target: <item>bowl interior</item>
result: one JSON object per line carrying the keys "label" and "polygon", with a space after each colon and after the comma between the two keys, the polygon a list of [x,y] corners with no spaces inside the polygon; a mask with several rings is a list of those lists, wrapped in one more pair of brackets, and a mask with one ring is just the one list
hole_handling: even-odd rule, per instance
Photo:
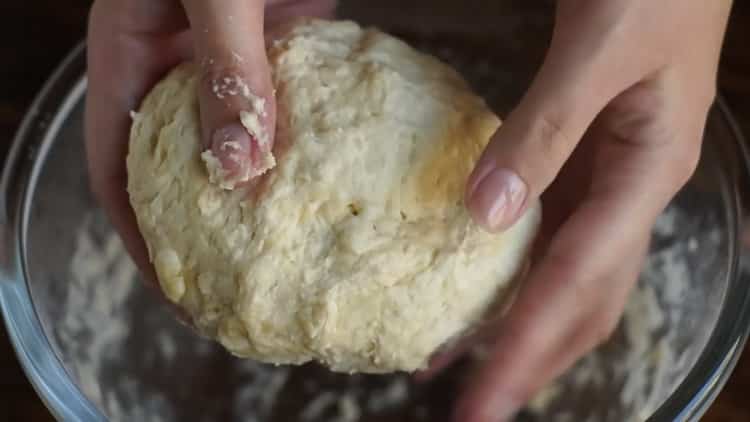
{"label": "bowl interior", "polygon": [[[200,338],[175,321],[153,292],[140,283],[134,267],[89,191],[82,137],[82,99],[79,92],[75,106],[62,117],[65,121],[46,138],[49,148],[34,161],[35,177],[26,199],[28,207],[24,257],[34,307],[55,352],[84,394],[112,420],[177,420],[426,421],[448,420],[452,403],[480,355],[468,358],[430,383],[417,385],[407,375],[373,376],[332,374],[314,365],[291,368],[269,366],[233,358],[216,345]],[[535,399],[521,417],[532,420],[578,420],[617,421],[647,418],[671,396],[722,327],[718,324],[730,284],[735,278],[737,223],[734,176],[722,165],[726,151],[716,146],[735,143],[718,108],[710,117],[705,150],[699,171],[658,220],[645,268],[615,335]],[[458,18],[442,6],[427,7],[424,2],[415,2],[417,10],[399,11],[395,2],[386,1],[378,8],[370,8],[366,2],[344,2],[342,13],[362,21],[377,24],[453,64],[502,116],[520,97],[541,57],[549,29],[549,5],[531,6],[515,0],[497,8],[491,20],[475,19],[474,25],[457,25]],[[534,31],[542,35],[526,42]]]}

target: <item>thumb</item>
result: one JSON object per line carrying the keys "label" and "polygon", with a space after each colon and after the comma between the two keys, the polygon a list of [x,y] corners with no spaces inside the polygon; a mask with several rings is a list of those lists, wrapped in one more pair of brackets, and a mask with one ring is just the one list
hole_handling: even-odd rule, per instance
{"label": "thumb", "polygon": [[630,69],[614,69],[622,60],[610,53],[612,46],[604,50],[601,34],[592,34],[588,31],[562,31],[556,28],[547,56],[528,91],[495,134],[480,158],[467,183],[466,192],[466,203],[474,220],[489,231],[501,231],[512,225],[552,182],[598,113],[620,92],[637,81],[630,76],[636,74]]}
{"label": "thumb", "polygon": [[275,162],[271,152],[275,130],[275,103],[263,33],[264,0],[183,0],[194,38],[196,62],[201,63],[202,77],[199,92],[203,145],[207,150],[203,156],[211,172],[211,179],[227,189],[260,175],[274,166]]}

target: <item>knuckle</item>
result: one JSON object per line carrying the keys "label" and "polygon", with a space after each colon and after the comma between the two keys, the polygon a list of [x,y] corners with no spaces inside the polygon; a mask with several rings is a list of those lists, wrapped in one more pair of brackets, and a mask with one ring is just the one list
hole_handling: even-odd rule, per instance
{"label": "knuckle", "polygon": [[676,159],[670,160],[670,166],[669,170],[677,189],[681,188],[684,185],[690,180],[698,167],[701,156],[701,139],[696,140],[689,140],[683,147],[681,144],[681,150]]}
{"label": "knuckle", "polygon": [[532,124],[531,130],[533,138],[543,150],[544,156],[552,158],[557,157],[570,146],[574,144],[573,140],[565,133],[564,126],[564,121],[561,115],[547,112],[537,117]]}
{"label": "knuckle", "polygon": [[580,327],[585,327],[581,340],[586,343],[586,347],[592,348],[608,340],[615,331],[619,323],[622,306],[611,297],[606,296],[612,292],[601,284],[606,277],[606,271],[604,267],[585,265],[585,259],[567,255],[549,255],[544,259],[553,261],[557,282],[556,288],[565,290],[566,294],[571,296],[579,306],[577,320]]}
{"label": "knuckle", "polygon": [[240,75],[236,68],[229,66],[222,66],[212,62],[212,58],[204,64],[201,74],[200,84],[203,91],[210,98],[215,98],[219,100],[223,100],[239,96],[249,96],[249,91],[248,84]]}
{"label": "knuckle", "polygon": [[532,179],[536,179],[536,183],[531,184],[546,187],[555,177],[577,142],[577,140],[570,136],[566,129],[566,122],[561,113],[549,112],[539,113],[524,123],[519,132],[513,134],[513,138],[521,141],[517,147],[512,147],[518,155],[517,164],[524,167],[522,172],[528,176],[533,175]]}
{"label": "knuckle", "polygon": [[599,296],[593,287],[593,282],[596,278],[596,271],[586,264],[585,260],[573,254],[557,253],[551,253],[544,257],[547,265],[554,269],[555,279],[559,284],[557,288],[565,290],[573,294],[578,302],[587,305],[595,303]]}
{"label": "knuckle", "polygon": [[[273,99],[272,86],[267,65],[249,62],[253,66],[249,68],[241,63],[242,58],[238,56],[226,60],[210,59],[204,59],[201,63],[199,82],[199,90],[201,99],[209,107],[220,107],[214,110],[219,114],[223,114],[247,107],[248,103],[259,97],[266,100]],[[216,110],[225,110],[220,112]]]}
{"label": "knuckle", "polygon": [[699,165],[702,154],[702,146],[706,121],[715,100],[717,92],[715,84],[707,84],[696,89],[695,97],[691,101],[692,105],[680,111],[675,120],[686,122],[681,130],[676,130],[671,138],[670,147],[670,153],[671,157],[667,157],[667,169],[677,189],[689,182]]}
{"label": "knuckle", "polygon": [[698,97],[698,104],[702,105],[703,109],[707,112],[711,107],[714,103],[717,97],[718,93],[718,89],[716,84],[712,79],[709,82],[703,85],[700,89],[696,90]]}

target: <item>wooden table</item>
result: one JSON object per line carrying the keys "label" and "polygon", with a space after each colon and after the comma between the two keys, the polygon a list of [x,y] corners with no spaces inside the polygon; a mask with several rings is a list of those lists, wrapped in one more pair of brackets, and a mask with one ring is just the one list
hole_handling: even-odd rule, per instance
{"label": "wooden table", "polygon": [[[28,106],[41,85],[63,56],[83,37],[90,0],[33,0],[24,2],[12,1],[0,1],[0,154],[4,156],[14,133]],[[750,135],[750,14],[750,1],[737,1],[733,12],[722,61],[720,88],[738,119],[745,133]],[[27,381],[17,361],[4,329],[0,327],[0,406],[3,420],[37,422],[54,420]],[[729,382],[703,420],[707,422],[750,422],[750,352],[746,351]]]}

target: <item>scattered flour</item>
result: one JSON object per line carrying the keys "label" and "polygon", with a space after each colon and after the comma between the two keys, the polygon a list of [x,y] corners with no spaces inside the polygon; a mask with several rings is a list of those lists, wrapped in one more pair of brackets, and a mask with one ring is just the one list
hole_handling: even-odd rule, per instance
{"label": "scattered flour", "polygon": [[[435,420],[445,416],[433,413],[432,406],[413,402],[414,386],[405,375],[374,378],[341,376],[332,387],[326,377],[334,377],[325,371],[303,376],[298,375],[297,368],[267,366],[253,361],[234,359],[174,322],[170,315],[138,280],[136,270],[115,234],[108,229],[101,218],[87,218],[79,230],[63,307],[65,312],[55,328],[58,342],[69,370],[78,380],[83,392],[114,421],[240,420],[252,422],[279,420],[298,420],[302,422],[356,422],[372,415],[384,415],[410,407],[411,420]],[[561,421],[624,421],[645,419],[675,387],[695,359],[703,343],[683,338],[689,327],[698,327],[696,333],[710,332],[689,317],[695,310],[691,290],[691,275],[701,270],[689,256],[706,253],[721,237],[711,233],[701,238],[689,237],[659,246],[659,239],[673,236],[680,223],[679,210],[671,209],[655,228],[655,246],[647,260],[639,283],[628,304],[617,334],[610,342],[582,359],[575,368],[537,396],[529,407],[530,420]],[[210,376],[221,365],[236,378],[234,384],[211,386]],[[278,404],[289,402],[291,395],[304,398],[295,409],[280,413]],[[584,412],[573,412],[573,408],[586,408]],[[610,397],[620,397],[614,406]],[[205,362],[202,368],[191,362]]]}
{"label": "scattered flour", "polygon": [[[106,362],[122,359],[122,347],[130,332],[128,320],[122,317],[127,313],[127,302],[133,292],[137,271],[116,234],[112,232],[103,237],[96,236],[91,229],[93,220],[89,217],[77,233],[77,247],[73,256],[65,306],[66,311],[56,333],[75,360],[68,360],[70,370],[78,379],[83,392],[113,420],[160,421],[170,413],[164,399],[157,394],[152,395],[144,401],[139,400],[138,406],[123,407],[121,398],[125,396],[138,397],[138,379],[126,377],[116,380],[114,389],[105,388],[102,384],[105,376],[104,366]],[[160,341],[168,354],[175,346],[168,337],[159,336]],[[100,283],[105,279],[109,281],[106,286]]]}
{"label": "scattered flour", "polygon": [[[714,316],[706,313],[712,307],[709,298],[693,297],[705,294],[705,288],[695,286],[705,274],[711,274],[710,269],[700,268],[701,261],[707,267],[715,260],[705,252],[710,249],[719,254],[720,236],[714,231],[707,232],[701,240],[687,230],[686,216],[676,207],[672,207],[659,218],[653,231],[654,236],[652,249],[646,260],[639,282],[631,296],[617,332],[610,341],[580,360],[572,370],[541,392],[531,403],[530,411],[546,421],[586,420],[595,421],[638,421],[647,419],[676,388],[700,353],[715,320]],[[569,407],[572,401],[588,407],[587,412],[573,414],[563,408]],[[620,398],[615,406],[603,391]],[[691,260],[693,255],[700,256],[702,260]],[[705,315],[702,325],[695,322]]]}
{"label": "scattered flour", "polygon": [[338,402],[337,395],[329,391],[324,391],[306,405],[300,416],[302,422],[306,422],[319,420],[325,413],[329,409],[335,406]]}

